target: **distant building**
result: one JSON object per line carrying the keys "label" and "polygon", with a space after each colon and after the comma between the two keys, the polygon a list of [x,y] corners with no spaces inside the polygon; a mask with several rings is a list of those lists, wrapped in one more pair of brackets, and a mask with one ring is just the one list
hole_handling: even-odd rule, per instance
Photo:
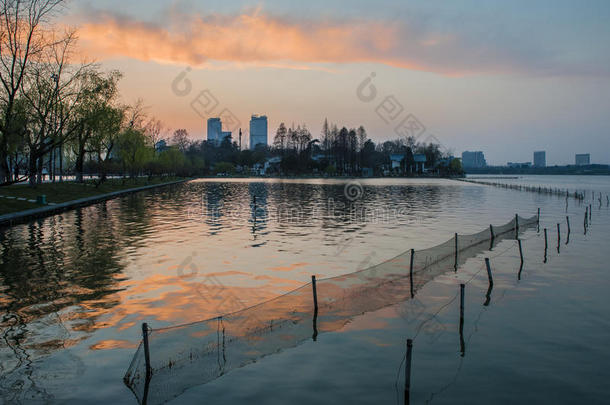
{"label": "distant building", "polygon": [[167,141],[163,139],[161,139],[154,145],[155,147],[155,151],[159,153],[164,151],[168,149]]}
{"label": "distant building", "polygon": [[544,151],[535,151],[533,155],[533,166],[536,167],[546,167],[546,152]]}
{"label": "distant building", "polygon": [[400,169],[401,167],[402,162],[405,158],[405,154],[390,154],[390,160],[391,164],[390,168],[393,170],[394,169]]}
{"label": "distant building", "polygon": [[415,154],[414,153],[413,158],[415,164],[415,168],[416,172],[421,173],[425,172],[425,164],[427,161],[426,155],[424,154]]}
{"label": "distant building", "polygon": [[528,168],[532,167],[532,163],[530,162],[508,162],[507,165],[508,167],[513,168]]}
{"label": "distant building", "polygon": [[369,167],[364,167],[361,169],[361,173],[362,177],[372,177],[374,173],[373,169]]}
{"label": "distant building", "polygon": [[218,142],[219,144],[223,142],[227,137],[231,139],[232,133],[231,131],[221,131],[221,135],[220,138]]}
{"label": "distant building", "polygon": [[464,151],[462,154],[462,166],[465,168],[482,168],[487,166],[483,151]]}
{"label": "distant building", "polygon": [[251,150],[255,149],[256,145],[261,144],[267,146],[267,139],[268,125],[267,116],[252,115],[250,123],[250,148]]}
{"label": "distant building", "polygon": [[590,154],[576,154],[575,157],[575,165],[579,166],[586,165],[590,165]]}
{"label": "distant building", "polygon": [[214,142],[217,146],[221,144],[223,140],[227,137],[232,137],[232,131],[222,131],[222,124],[221,119],[216,117],[217,118],[209,118],[207,122],[207,140],[210,142]]}
{"label": "distant building", "polygon": [[221,139],[222,133],[222,124],[220,118],[209,118],[207,122],[207,138],[208,142],[213,142],[217,144],[221,143],[222,137]]}

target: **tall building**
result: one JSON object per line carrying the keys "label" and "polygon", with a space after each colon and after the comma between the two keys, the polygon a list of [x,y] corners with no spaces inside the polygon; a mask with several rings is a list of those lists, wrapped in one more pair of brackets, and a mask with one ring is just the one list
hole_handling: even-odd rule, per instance
{"label": "tall building", "polygon": [[230,131],[222,131],[221,134],[220,138],[218,142],[218,144],[222,143],[227,137],[230,138],[232,137],[232,132]]}
{"label": "tall building", "polygon": [[544,151],[535,151],[533,155],[533,166],[536,167],[546,167],[546,152]]}
{"label": "tall building", "polygon": [[207,140],[210,142],[214,141],[217,145],[222,140],[221,136],[222,132],[222,124],[220,118],[209,118],[207,121]]}
{"label": "tall building", "polygon": [[231,131],[222,131],[222,123],[220,118],[209,118],[207,122],[207,140],[211,142],[213,141],[216,145],[220,145],[226,137],[231,137],[232,134]]}
{"label": "tall building", "polygon": [[590,165],[590,154],[586,153],[588,154],[575,154],[575,165],[579,166],[586,165]]}
{"label": "tall building", "polygon": [[462,166],[465,168],[482,168],[487,166],[484,155],[483,151],[464,151],[462,154]]}
{"label": "tall building", "polygon": [[268,125],[267,116],[252,115],[250,123],[250,150],[255,149],[256,145],[260,144],[267,145],[267,139]]}

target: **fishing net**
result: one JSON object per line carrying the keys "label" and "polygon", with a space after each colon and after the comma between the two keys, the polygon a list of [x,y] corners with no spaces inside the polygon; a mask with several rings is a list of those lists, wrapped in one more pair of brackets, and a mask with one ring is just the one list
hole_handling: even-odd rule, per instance
{"label": "fishing net", "polygon": [[515,217],[505,225],[492,227],[472,235],[460,235],[429,249],[414,251],[410,250],[377,265],[350,274],[318,280],[276,298],[242,310],[204,321],[148,331],[148,347],[150,367],[147,374],[145,343],[141,342],[124,378],[125,384],[133,391],[140,404],[154,404],[163,403],[179,395],[187,389],[213,380],[236,368],[242,367],[263,357],[298,345],[305,340],[317,338],[318,334],[338,330],[357,315],[377,310],[412,298],[418,289],[438,275],[456,269],[468,259],[490,248],[504,239],[510,239],[537,223],[537,217],[527,218]]}

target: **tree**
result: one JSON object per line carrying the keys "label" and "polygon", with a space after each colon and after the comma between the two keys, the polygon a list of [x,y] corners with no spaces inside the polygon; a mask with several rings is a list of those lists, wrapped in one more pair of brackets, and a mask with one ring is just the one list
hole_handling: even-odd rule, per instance
{"label": "tree", "polygon": [[95,68],[91,65],[77,65],[71,64],[69,59],[76,37],[74,32],[68,32],[66,36],[55,42],[38,55],[36,63],[31,65],[22,82],[22,94],[28,105],[29,117],[25,139],[29,155],[29,171],[30,185],[34,186],[41,178],[44,156],[58,146],[63,144],[77,133],[83,131],[84,122],[79,112],[86,100],[93,92],[90,87]]}
{"label": "tree", "polygon": [[284,150],[287,136],[287,130],[285,125],[282,121],[279,126],[276,132],[276,134],[274,138],[273,145],[277,150]]}
{"label": "tree", "polygon": [[73,143],[76,160],[75,169],[77,181],[83,182],[83,167],[86,153],[97,153],[98,163],[101,163],[102,153],[101,146],[104,142],[104,138],[113,138],[119,131],[123,115],[113,106],[118,95],[118,82],[122,76],[117,70],[105,75],[100,73],[95,70],[91,69],[83,73],[83,87],[81,99],[79,106],[75,112],[80,130],[76,132]]}
{"label": "tree", "polygon": [[147,140],[143,132],[139,130],[131,128],[128,128],[122,132],[118,139],[118,145],[119,155],[125,172],[129,172],[130,177],[134,178],[140,173],[146,162],[153,156],[152,148],[147,145]]}
{"label": "tree", "polygon": [[175,146],[183,153],[185,153],[191,143],[189,139],[188,133],[186,129],[179,129],[175,130],[171,140],[171,144]]}
{"label": "tree", "polygon": [[59,0],[0,0],[0,79],[1,85],[0,96],[1,111],[0,122],[0,182],[6,182],[10,180],[9,157],[9,142],[17,142],[24,135],[23,128],[16,122],[19,113],[15,108],[25,78],[31,64],[36,61],[46,48],[54,44],[42,26],[52,17],[54,12],[63,1]]}

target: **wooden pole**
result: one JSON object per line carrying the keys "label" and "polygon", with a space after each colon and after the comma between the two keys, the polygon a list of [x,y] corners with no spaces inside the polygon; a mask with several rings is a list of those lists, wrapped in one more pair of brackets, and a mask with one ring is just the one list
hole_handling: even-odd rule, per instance
{"label": "wooden pole", "polygon": [[311,275],[312,281],[312,285],[313,299],[314,305],[313,326],[313,333],[312,338],[315,342],[318,334],[317,327],[318,305],[317,294],[316,282],[316,278],[315,275]]}
{"label": "wooden pole", "polygon": [[495,237],[493,229],[493,225],[490,224],[490,234],[492,241]]}
{"label": "wooden pole", "polygon": [[465,284],[460,284],[460,322],[459,326],[460,342],[460,346],[461,356],[464,357],[465,353],[465,344],[463,336],[464,314],[464,302]]}
{"label": "wooden pole", "polygon": [[147,323],[143,323],[142,326],[142,331],[144,351],[145,358],[146,372],[146,378],[149,379],[151,374],[150,354],[149,349],[149,337],[148,332],[149,328]]}
{"label": "wooden pole", "polygon": [[458,233],[455,233],[455,257],[454,266],[454,270],[457,271],[458,265]]}
{"label": "wooden pole", "polygon": [[414,296],[413,276],[414,258],[415,250],[413,249],[411,249],[410,260],[410,269],[409,273],[410,279],[410,288],[411,298],[415,297]]}
{"label": "wooden pole", "polygon": [[590,203],[589,205],[589,221],[591,221],[592,217],[592,207]]}
{"label": "wooden pole", "polygon": [[522,244],[521,239],[518,239],[518,245],[520,256],[521,264],[525,263],[524,262],[524,260],[522,248]]}
{"label": "wooden pole", "polygon": [[545,243],[544,254],[544,258],[543,263],[546,263],[547,261],[548,244],[547,229],[548,228],[544,228],[544,235]]}
{"label": "wooden pole", "polygon": [[312,282],[313,300],[314,304],[314,308],[317,313],[318,310],[317,291],[316,284],[316,279],[315,275],[313,275],[311,276]]}
{"label": "wooden pole", "polygon": [[411,374],[411,367],[412,353],[413,339],[407,339],[407,350],[406,354],[405,373],[405,405],[408,405],[410,402],[410,396]]}
{"label": "wooden pole", "polygon": [[545,246],[545,250],[548,249],[548,241],[547,232],[547,228],[544,228],[544,232]]}
{"label": "wooden pole", "polygon": [[560,233],[560,223],[557,223],[557,250],[559,254],[560,248],[560,242],[561,238]]}
{"label": "wooden pole", "polygon": [[515,234],[517,238],[519,230],[519,225],[518,214],[515,214]]}
{"label": "wooden pole", "polygon": [[584,224],[585,232],[586,234],[586,230],[588,225],[588,208],[587,206],[585,213],[584,220]]}
{"label": "wooden pole", "polygon": [[540,208],[538,208],[537,211],[537,223],[541,222],[540,221]]}
{"label": "wooden pole", "polygon": [[570,221],[569,216],[566,216],[567,226],[568,234],[570,234],[571,230],[570,225]]}
{"label": "wooden pole", "polygon": [[489,258],[485,258],[485,262],[487,271],[489,285],[492,286],[493,286],[493,281],[492,274],[490,266],[490,262]]}
{"label": "wooden pole", "polygon": [[493,288],[493,280],[490,265],[489,259],[485,257],[485,262],[487,270],[488,278],[489,286],[488,284],[488,289],[486,293],[486,300],[483,305],[485,306],[489,306],[491,299],[491,295]]}

